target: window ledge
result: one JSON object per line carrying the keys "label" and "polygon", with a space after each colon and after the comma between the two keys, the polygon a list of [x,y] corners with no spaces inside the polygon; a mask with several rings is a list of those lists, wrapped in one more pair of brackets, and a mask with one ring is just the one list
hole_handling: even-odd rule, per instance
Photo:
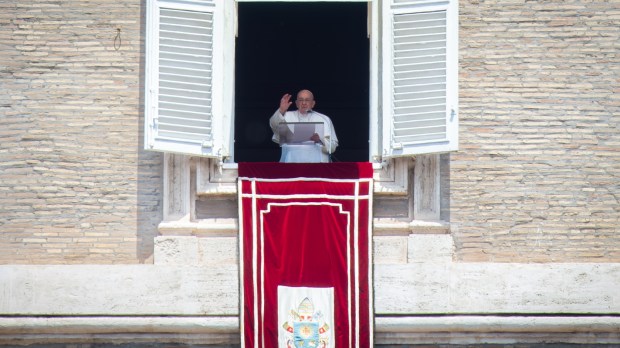
{"label": "window ledge", "polygon": [[[238,167],[236,163],[219,163],[215,160],[204,158],[197,158],[196,170],[197,196],[212,196],[233,195],[237,195],[237,189]],[[378,195],[395,196],[405,196],[408,192],[408,185],[409,170],[414,161],[410,158],[397,158],[389,161],[383,164],[374,163],[373,168],[374,172],[373,177],[374,194]]]}
{"label": "window ledge", "polygon": [[441,221],[432,221],[414,220],[408,221],[380,218],[375,218],[373,221],[373,235],[398,235],[421,234],[449,234],[451,230],[449,222]]}
{"label": "window ledge", "polygon": [[163,236],[186,236],[209,237],[230,237],[238,235],[238,219],[232,218],[230,219],[204,219],[197,221],[165,221],[160,223],[158,227],[159,233]]}
{"label": "window ledge", "polygon": [[[189,236],[208,237],[237,236],[239,227],[237,218],[229,218],[227,219],[202,219],[198,221],[165,221],[159,224],[158,228],[159,232],[162,236]],[[408,221],[400,221],[392,219],[376,218],[373,221],[373,235],[380,236],[419,234],[450,234],[450,224],[442,221],[422,221],[418,220]]]}

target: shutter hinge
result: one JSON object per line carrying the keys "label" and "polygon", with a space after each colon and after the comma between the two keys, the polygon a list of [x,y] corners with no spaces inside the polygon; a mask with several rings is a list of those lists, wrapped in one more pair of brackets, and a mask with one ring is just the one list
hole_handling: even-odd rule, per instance
{"label": "shutter hinge", "polygon": [[149,146],[151,149],[154,148],[155,144],[154,143],[154,137],[158,136],[157,135],[158,127],[158,117],[156,116],[152,118],[150,126],[151,130],[151,135],[147,138],[149,138]]}
{"label": "shutter hinge", "polygon": [[220,148],[218,151],[218,171],[222,174],[223,163],[227,161],[229,156],[227,151],[225,150],[227,149]]}

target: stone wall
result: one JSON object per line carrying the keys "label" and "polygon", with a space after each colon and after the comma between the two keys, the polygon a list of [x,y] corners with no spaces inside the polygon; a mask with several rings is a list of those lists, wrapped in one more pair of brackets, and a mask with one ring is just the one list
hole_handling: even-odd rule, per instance
{"label": "stone wall", "polygon": [[0,1],[0,131],[0,264],[32,264],[131,263],[150,262],[157,223],[161,220],[161,154],[142,151],[142,93],[143,51],[142,38],[143,14],[142,1],[45,1]]}
{"label": "stone wall", "polygon": [[[620,262],[620,203],[620,110],[619,83],[620,9],[616,1],[494,1],[460,0],[460,151],[442,157],[442,218],[450,222],[458,261],[515,262]],[[162,154],[142,151],[142,117],[144,53],[144,2],[135,0],[107,1],[41,1],[0,2],[0,83],[3,92],[0,96],[0,264],[150,263],[158,224],[162,219]],[[410,212],[409,207],[392,210],[401,215]],[[401,199],[403,206],[412,200]]]}
{"label": "stone wall", "polygon": [[[460,152],[441,155],[441,218],[451,226],[416,225],[412,218],[411,195],[377,195],[378,217],[404,222],[395,234],[385,227],[374,239],[374,287],[376,338],[377,345],[416,344],[616,343],[620,341],[619,299],[614,287],[619,275],[620,177],[620,63],[620,6],[617,1],[492,1],[460,0]],[[0,345],[82,343],[238,344],[238,263],[236,232],[232,222],[216,232],[207,220],[234,217],[234,192],[210,201],[224,210],[210,210],[207,194],[195,204],[197,214],[206,218],[195,229],[205,236],[156,236],[163,217],[163,155],[142,150],[144,1],[132,0],[0,1],[0,267]]]}
{"label": "stone wall", "polygon": [[618,88],[620,80],[620,4],[616,1],[529,1],[523,0],[497,1],[461,0],[460,8],[460,152],[450,155],[450,213],[458,261],[520,262],[619,262],[620,258],[620,92]]}
{"label": "stone wall", "polygon": [[[395,260],[388,255],[375,252],[373,299],[375,343],[400,345],[425,344],[508,344],[523,343],[587,344],[620,343],[620,317],[614,314],[620,312],[620,294],[616,289],[620,266],[616,263],[511,263],[455,262],[452,256],[453,245],[451,235],[414,235],[408,237],[404,260]],[[154,264],[146,265],[0,265],[0,344],[73,343],[113,343],[123,346],[139,342],[186,344],[239,344],[240,291],[237,244],[234,237],[174,237],[156,237]]]}

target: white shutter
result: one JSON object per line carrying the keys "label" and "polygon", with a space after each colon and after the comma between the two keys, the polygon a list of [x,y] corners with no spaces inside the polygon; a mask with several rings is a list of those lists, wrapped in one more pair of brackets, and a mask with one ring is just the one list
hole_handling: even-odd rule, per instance
{"label": "white shutter", "polygon": [[458,150],[458,123],[457,112],[458,90],[457,86],[458,36],[458,5],[456,0],[446,1],[416,0],[393,0],[384,2],[383,53],[383,156],[388,157],[452,151]]}
{"label": "white shutter", "polygon": [[220,40],[216,37],[221,31],[223,18],[220,14],[219,1],[177,0],[164,1],[158,0],[148,0],[147,7],[148,16],[147,23],[146,60],[145,83],[146,87],[145,104],[145,148],[151,150],[217,157],[222,151],[221,130],[214,126],[214,121],[221,106],[214,97],[217,93],[215,85],[221,60],[216,54]]}

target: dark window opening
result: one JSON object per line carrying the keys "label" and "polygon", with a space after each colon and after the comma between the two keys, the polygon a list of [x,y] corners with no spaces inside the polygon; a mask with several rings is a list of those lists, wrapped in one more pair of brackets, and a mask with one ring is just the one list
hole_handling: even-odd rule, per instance
{"label": "dark window opening", "polygon": [[[280,147],[271,140],[272,133],[267,121],[278,107],[281,96],[287,92],[295,96],[300,89],[309,89],[314,93],[316,102],[315,110],[327,115],[332,119],[340,144],[334,155],[334,161],[369,161],[369,43],[367,32],[367,3],[283,2],[239,2],[238,7],[238,37],[236,42],[235,79],[235,162],[250,162],[279,161]],[[289,110],[295,110],[294,103]]]}

